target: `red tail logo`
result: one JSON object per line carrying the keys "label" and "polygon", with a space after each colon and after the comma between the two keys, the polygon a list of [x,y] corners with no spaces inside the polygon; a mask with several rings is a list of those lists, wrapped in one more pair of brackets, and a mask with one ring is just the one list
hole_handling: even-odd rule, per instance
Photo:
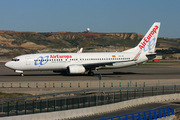
{"label": "red tail logo", "polygon": [[156,32],[159,27],[156,25],[152,30],[147,37],[144,37],[143,42],[140,43],[139,48],[142,49],[145,47],[145,46]]}

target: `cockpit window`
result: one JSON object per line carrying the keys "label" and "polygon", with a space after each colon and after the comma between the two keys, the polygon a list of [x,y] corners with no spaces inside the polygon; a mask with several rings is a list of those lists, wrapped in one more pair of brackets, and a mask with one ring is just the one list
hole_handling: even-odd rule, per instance
{"label": "cockpit window", "polygon": [[14,58],[10,61],[19,61],[19,59],[15,58]]}

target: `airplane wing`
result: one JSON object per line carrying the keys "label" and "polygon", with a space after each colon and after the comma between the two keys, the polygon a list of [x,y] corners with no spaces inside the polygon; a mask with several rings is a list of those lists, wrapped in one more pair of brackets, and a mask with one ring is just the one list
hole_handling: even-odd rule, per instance
{"label": "airplane wing", "polygon": [[99,63],[95,63],[83,64],[83,65],[85,68],[86,69],[94,70],[99,67],[105,67],[106,65],[113,66],[114,63],[129,62],[127,61],[116,61],[112,62],[107,62]]}

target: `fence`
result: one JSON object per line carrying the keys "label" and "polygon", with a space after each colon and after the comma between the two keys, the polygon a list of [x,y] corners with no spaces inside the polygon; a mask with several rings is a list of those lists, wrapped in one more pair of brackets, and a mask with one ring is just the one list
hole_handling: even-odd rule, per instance
{"label": "fence", "polygon": [[67,92],[57,93],[52,93],[48,94],[31,96],[27,96],[16,98],[4,99],[0,100],[1,103],[0,108],[0,117],[7,116],[17,115],[28,114],[40,113],[44,112],[59,111],[65,110],[82,108],[101,105],[109,104],[128,100],[133,99],[149,96],[161,95],[166,94],[180,93],[180,86],[173,85],[175,86],[160,86],[132,88],[119,88],[99,89],[86,90],[78,91]]}
{"label": "fence", "polygon": [[172,115],[174,115],[174,110],[172,108],[166,107],[162,107],[164,108],[160,108],[151,110],[145,111],[134,113],[123,115],[116,116],[110,117],[99,119],[96,120],[143,120],[141,119],[145,120],[149,120],[156,119]]}
{"label": "fence", "polygon": [[[96,85],[96,88],[101,87],[101,88],[118,87],[132,87],[132,86],[136,87],[141,86],[145,87],[146,85],[146,83],[144,82],[134,82],[134,84],[131,80],[127,82],[128,81],[118,82],[119,81],[113,82],[106,81],[100,80],[102,81],[93,81],[93,83],[96,83],[92,85],[91,81],[75,82],[49,82],[51,81],[47,82],[20,82],[22,83],[16,82],[0,82],[0,88],[39,88],[43,89],[56,88],[62,88],[60,89],[67,88],[94,88]],[[156,84],[158,84],[157,82]]]}

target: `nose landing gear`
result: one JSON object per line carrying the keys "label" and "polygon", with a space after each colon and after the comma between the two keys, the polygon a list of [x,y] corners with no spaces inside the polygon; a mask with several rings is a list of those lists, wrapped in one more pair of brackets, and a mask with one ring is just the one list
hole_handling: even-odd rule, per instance
{"label": "nose landing gear", "polygon": [[19,70],[15,70],[14,72],[20,73],[20,76],[24,76],[23,71]]}

